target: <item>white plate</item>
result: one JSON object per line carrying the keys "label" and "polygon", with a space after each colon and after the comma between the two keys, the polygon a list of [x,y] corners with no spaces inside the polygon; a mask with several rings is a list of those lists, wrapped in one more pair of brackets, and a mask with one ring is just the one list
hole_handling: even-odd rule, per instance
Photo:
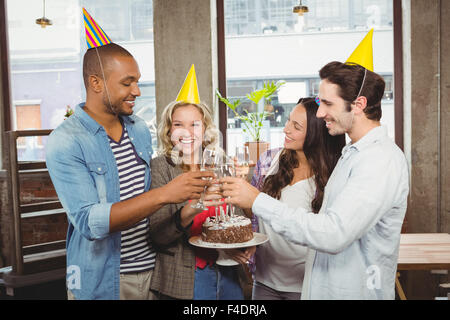
{"label": "white plate", "polygon": [[242,248],[254,246],[262,244],[269,240],[268,236],[264,234],[254,232],[253,234],[254,236],[252,240],[246,242],[240,243],[232,243],[228,244],[224,243],[216,243],[206,242],[201,240],[201,236],[194,236],[189,239],[189,243],[195,246],[204,248],[217,249],[227,249]]}
{"label": "white plate", "polygon": [[239,263],[233,259],[228,256],[224,250],[227,250],[225,249],[216,249],[218,253],[218,257],[216,261],[214,262],[218,265],[225,266],[230,266],[239,265]]}
{"label": "white plate", "polygon": [[230,244],[222,243],[216,243],[206,242],[201,240],[201,236],[194,236],[189,239],[189,243],[195,246],[205,248],[215,249],[218,251],[219,255],[218,259],[216,260],[216,264],[224,266],[232,266],[240,264],[232,259],[228,257],[226,253],[222,249],[233,249],[249,247],[259,245],[264,243],[269,240],[268,236],[264,234],[253,232],[253,239],[249,241],[241,243],[234,243]]}

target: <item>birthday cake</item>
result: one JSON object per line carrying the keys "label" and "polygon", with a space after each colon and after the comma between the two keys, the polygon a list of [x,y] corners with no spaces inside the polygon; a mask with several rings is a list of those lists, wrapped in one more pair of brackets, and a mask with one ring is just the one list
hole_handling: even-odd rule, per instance
{"label": "birthday cake", "polygon": [[225,218],[219,217],[211,217],[207,218],[202,226],[201,240],[212,243],[224,243],[228,244],[235,243],[241,243],[249,241],[253,239],[253,234],[251,220],[242,216],[233,215]]}

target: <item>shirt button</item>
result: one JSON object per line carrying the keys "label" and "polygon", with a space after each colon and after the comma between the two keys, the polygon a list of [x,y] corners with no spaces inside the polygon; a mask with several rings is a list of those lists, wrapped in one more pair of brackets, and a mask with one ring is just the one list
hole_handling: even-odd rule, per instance
{"label": "shirt button", "polygon": [[139,152],[139,155],[142,155],[142,152]]}

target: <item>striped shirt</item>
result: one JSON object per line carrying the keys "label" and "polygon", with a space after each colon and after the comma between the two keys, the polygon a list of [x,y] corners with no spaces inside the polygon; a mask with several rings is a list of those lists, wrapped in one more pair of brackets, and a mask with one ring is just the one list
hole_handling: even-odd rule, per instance
{"label": "striped shirt", "polygon": [[[145,188],[145,163],[137,154],[131,141],[129,140],[127,130],[123,126],[123,132],[119,142],[115,142],[113,139],[109,138],[111,148],[115,158],[119,175],[120,191],[120,202],[142,194]],[[148,235],[149,229],[149,220],[147,217],[129,229],[121,232],[121,254],[120,273],[133,273],[147,271],[154,268],[156,254],[152,246]]]}

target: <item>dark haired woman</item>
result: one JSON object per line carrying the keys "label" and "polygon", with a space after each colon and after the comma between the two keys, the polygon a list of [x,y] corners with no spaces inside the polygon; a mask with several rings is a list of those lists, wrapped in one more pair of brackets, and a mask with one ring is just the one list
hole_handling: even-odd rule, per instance
{"label": "dark haired woman", "polygon": [[[294,208],[303,207],[311,212],[318,213],[322,204],[325,186],[338,160],[345,143],[345,135],[329,136],[324,121],[315,116],[318,106],[314,98],[304,98],[299,101],[290,114],[284,129],[285,136],[284,147],[279,149],[269,150],[260,157],[251,183],[261,191],[285,203]],[[308,256],[313,257],[313,250],[285,240],[283,236],[273,231],[269,225],[253,216],[255,230],[268,235],[270,240],[256,249],[253,294],[253,300],[281,300],[300,299],[305,270],[313,261],[308,261]]]}

